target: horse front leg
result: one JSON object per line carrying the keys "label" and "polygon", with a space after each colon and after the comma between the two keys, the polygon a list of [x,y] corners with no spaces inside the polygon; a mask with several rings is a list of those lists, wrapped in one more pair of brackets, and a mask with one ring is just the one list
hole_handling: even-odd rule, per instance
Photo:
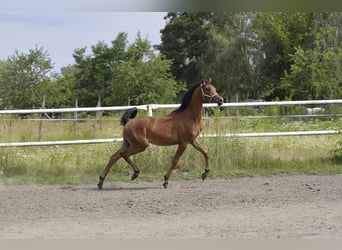
{"label": "horse front leg", "polygon": [[206,165],[204,173],[202,175],[202,180],[204,181],[206,177],[207,177],[210,170],[209,165],[209,163],[208,150],[203,147],[198,141],[196,138],[191,144],[194,148],[202,153],[205,159],[205,163]]}
{"label": "horse front leg", "polygon": [[164,181],[163,186],[165,188],[167,188],[168,184],[168,182],[170,175],[172,172],[176,167],[182,154],[183,154],[187,146],[187,144],[180,144],[177,149],[176,153],[172,161],[171,166],[168,171],[164,177]]}

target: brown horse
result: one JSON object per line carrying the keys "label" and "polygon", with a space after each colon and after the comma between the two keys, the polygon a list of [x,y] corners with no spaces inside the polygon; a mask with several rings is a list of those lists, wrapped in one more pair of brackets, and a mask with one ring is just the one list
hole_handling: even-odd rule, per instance
{"label": "brown horse", "polygon": [[211,81],[202,81],[188,90],[183,97],[180,107],[166,116],[152,117],[140,117],[133,119],[137,113],[137,109],[133,108],[126,111],[121,118],[121,124],[124,125],[123,132],[124,141],[122,146],[117,152],[112,155],[101,176],[98,185],[99,190],[103,188],[103,183],[110,169],[121,157],[133,168],[134,172],[131,177],[132,181],[139,176],[140,170],[136,164],[129,157],[142,152],[151,144],[163,146],[179,145],[173,159],[171,166],[165,176],[163,186],[167,188],[169,178],[172,170],[176,168],[178,162],[181,156],[189,144],[202,153],[205,159],[205,171],[202,175],[203,180],[206,178],[209,170],[208,152],[196,139],[201,130],[202,104],[205,102],[216,102],[220,107],[224,101],[222,97],[216,92],[216,88],[211,83]]}

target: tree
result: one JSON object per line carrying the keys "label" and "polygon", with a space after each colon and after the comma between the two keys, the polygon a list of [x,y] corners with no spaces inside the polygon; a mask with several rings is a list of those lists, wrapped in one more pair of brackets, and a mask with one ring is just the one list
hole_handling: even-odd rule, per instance
{"label": "tree", "polygon": [[198,63],[199,59],[206,50],[207,48],[209,35],[208,30],[208,25],[211,18],[212,14],[207,12],[190,13],[186,12],[181,12],[179,13],[168,13],[165,18],[168,22],[165,27],[161,31],[161,38],[162,42],[160,46],[157,46],[161,53],[165,55],[167,59],[172,60],[171,72],[179,82],[184,81],[188,86],[188,87],[192,85],[202,77]]}
{"label": "tree", "polygon": [[329,99],[333,97],[342,98],[342,93],[341,89],[342,85],[342,49],[335,51],[330,48],[328,48],[321,52],[320,50],[316,49],[304,51],[300,46],[291,57],[292,64],[289,72],[286,72],[284,77],[281,82],[280,88],[288,99],[298,100],[309,99]]}
{"label": "tree", "polygon": [[27,54],[20,53],[16,50],[14,55],[8,58],[5,64],[2,64],[1,70],[0,87],[0,91],[2,98],[2,102],[3,108],[31,108],[34,106],[40,106],[42,95],[40,87],[49,80],[48,74],[52,68],[52,64],[47,52],[43,47],[33,49],[31,48]]}
{"label": "tree", "polygon": [[169,103],[174,101],[179,91],[183,90],[182,86],[178,85],[170,73],[171,61],[165,59],[163,55],[156,56],[152,50],[150,43],[146,40],[144,40],[138,35],[134,44],[128,47],[126,61],[122,62],[117,65],[112,67],[112,73],[113,77],[109,89],[110,94],[105,101],[114,105],[121,105],[125,103],[133,105],[152,103]]}
{"label": "tree", "polygon": [[285,75],[281,82],[280,88],[287,97],[291,99],[328,99],[332,97],[342,98],[341,86],[342,88],[342,44],[341,40],[342,36],[340,33],[342,22],[342,13],[308,13],[308,21],[310,29],[306,42],[301,46],[295,48],[295,52],[290,55],[291,59],[291,65],[290,69],[285,71]]}
{"label": "tree", "polygon": [[268,91],[265,94],[266,99],[273,99],[277,98],[284,99],[284,92],[279,88],[280,80],[284,77],[285,71],[289,71],[291,64],[291,60],[290,55],[295,52],[295,48],[308,42],[310,29],[308,19],[308,14],[296,12],[292,13],[286,13],[279,12],[275,13],[258,13],[252,23],[252,30],[256,35],[257,40],[256,48],[262,56],[259,56],[259,60],[260,74],[261,80]]}
{"label": "tree", "polygon": [[49,108],[66,107],[70,107],[74,105],[77,97],[74,93],[76,78],[75,74],[77,70],[75,66],[68,66],[61,69],[61,74],[57,74],[49,81],[44,82],[41,87],[41,91],[46,98],[46,102],[45,106]]}
{"label": "tree", "polygon": [[85,55],[86,48],[75,50],[74,57],[76,62],[75,85],[75,92],[81,105],[95,106],[99,97],[103,100],[102,105],[125,105],[129,102],[136,104],[144,104],[152,102],[169,102],[175,99],[181,85],[176,88],[177,84],[170,72],[171,60],[166,60],[164,56],[157,56],[153,50],[149,41],[141,38],[139,33],[134,43],[129,46],[126,39],[127,35],[120,32],[110,46],[101,41],[92,47],[92,55]]}
{"label": "tree", "polygon": [[85,54],[87,48],[76,49],[73,55],[76,63],[75,65],[78,70],[75,74],[75,88],[74,90],[78,98],[80,104],[86,106],[96,106],[99,97],[106,99],[109,94],[108,87],[112,79],[112,67],[125,60],[127,37],[127,33],[119,33],[116,38],[112,43],[110,48],[105,42],[99,42],[93,46],[91,46],[92,54],[88,55]]}
{"label": "tree", "polygon": [[5,92],[4,88],[5,82],[6,84],[4,72],[7,67],[7,61],[4,61],[0,60],[0,108],[4,108],[5,107],[4,100],[4,92]]}
{"label": "tree", "polygon": [[237,94],[244,98],[255,98],[260,94],[262,89],[259,88],[256,68],[254,63],[255,55],[255,50],[253,50],[254,35],[250,29],[250,24],[253,18],[253,13],[221,13],[212,17],[210,25],[209,34],[208,48],[202,55],[199,64],[202,74],[212,76],[216,85],[224,96],[230,99]]}

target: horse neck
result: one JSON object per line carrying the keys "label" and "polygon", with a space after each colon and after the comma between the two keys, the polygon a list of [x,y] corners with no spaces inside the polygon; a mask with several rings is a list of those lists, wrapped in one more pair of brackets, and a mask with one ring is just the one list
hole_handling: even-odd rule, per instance
{"label": "horse neck", "polygon": [[202,113],[203,99],[201,92],[199,88],[197,88],[194,92],[192,96],[191,100],[186,110],[187,116],[187,117],[196,122],[200,122],[202,117]]}

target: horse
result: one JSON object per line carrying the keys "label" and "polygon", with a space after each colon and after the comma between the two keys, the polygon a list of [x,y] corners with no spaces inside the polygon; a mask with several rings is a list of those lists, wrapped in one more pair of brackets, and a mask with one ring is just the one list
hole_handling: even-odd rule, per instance
{"label": "horse", "polygon": [[169,114],[164,116],[151,117],[147,116],[135,118],[137,114],[137,108],[128,109],[121,117],[121,123],[123,126],[123,143],[120,149],[111,156],[103,172],[99,178],[98,188],[103,189],[103,183],[112,166],[122,157],[132,168],[134,172],[131,176],[131,180],[136,179],[140,172],[139,167],[129,157],[142,152],[151,144],[162,146],[179,145],[172,160],[171,165],[164,177],[163,187],[167,188],[169,178],[172,172],[177,166],[179,160],[186,148],[190,144],[204,156],[205,162],[205,169],[202,175],[202,181],[206,178],[210,170],[209,163],[208,150],[203,147],[199,142],[197,138],[201,130],[202,107],[204,102],[209,103],[215,102],[220,106],[224,103],[224,99],[219,95],[210,80],[202,80],[192,87],[183,95],[181,105]]}

